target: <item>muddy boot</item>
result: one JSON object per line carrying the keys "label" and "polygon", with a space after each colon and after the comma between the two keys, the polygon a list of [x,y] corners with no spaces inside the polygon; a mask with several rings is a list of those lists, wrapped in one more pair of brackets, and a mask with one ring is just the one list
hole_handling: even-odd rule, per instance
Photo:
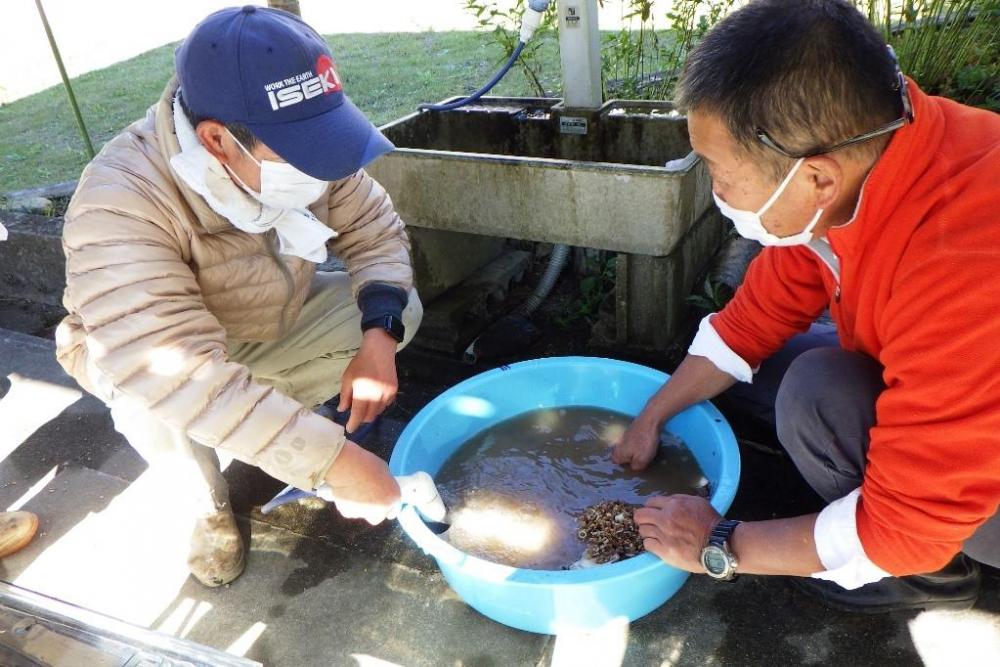
{"label": "muddy boot", "polygon": [[960,553],[944,569],[933,573],[895,578],[891,577],[863,586],[855,590],[846,590],[835,583],[818,579],[794,578],[790,581],[798,589],[821,601],[828,606],[839,610],[858,613],[881,613],[905,609],[933,609],[938,608],[958,610],[970,609],[977,600],[981,578],[979,564]]}
{"label": "muddy boot", "polygon": [[229,583],[237,578],[242,572],[245,564],[243,543],[231,510],[228,508],[197,520],[191,542],[191,549],[188,559],[189,570],[201,583],[209,587],[216,587]]}
{"label": "muddy boot", "polygon": [[0,512],[0,558],[10,555],[27,546],[36,534],[38,527],[38,519],[36,515],[26,511]]}

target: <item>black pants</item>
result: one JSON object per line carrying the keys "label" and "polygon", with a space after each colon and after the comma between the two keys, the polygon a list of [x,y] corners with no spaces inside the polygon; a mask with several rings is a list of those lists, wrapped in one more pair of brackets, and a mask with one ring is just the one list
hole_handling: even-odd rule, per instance
{"label": "black pants", "polygon": [[[783,349],[762,365],[752,384],[739,383],[730,390],[730,397],[759,418],[775,425],[780,441],[807,482],[821,497],[830,502],[846,495],[861,485],[866,465],[870,430],[875,423],[875,402],[884,389],[881,364],[866,355],[841,349],[834,330],[830,327],[815,324],[809,332],[796,337]],[[963,547],[963,551],[973,559],[1000,568],[1000,513],[982,525]]]}

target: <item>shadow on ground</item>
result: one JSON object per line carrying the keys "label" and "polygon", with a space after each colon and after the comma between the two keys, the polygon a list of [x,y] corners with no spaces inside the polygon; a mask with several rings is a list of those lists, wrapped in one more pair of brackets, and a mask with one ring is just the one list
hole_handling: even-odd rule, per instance
{"label": "shadow on ground", "polygon": [[[233,461],[226,471],[233,505],[250,547],[245,574],[230,586],[206,590],[185,575],[183,537],[169,525],[169,510],[144,488],[143,463],[114,431],[103,407],[90,398],[79,398],[10,451],[0,465],[0,503],[19,501],[42,517],[43,532],[29,549],[2,562],[2,578],[135,622],[274,665],[547,665],[559,651],[559,640],[512,630],[482,617],[453,594],[431,560],[417,550],[395,524],[374,527],[340,518],[332,509],[311,503],[287,505],[264,517],[259,508],[283,486],[258,470]],[[1000,574],[988,569],[980,602],[972,615],[897,613],[867,618],[828,610],[794,591],[784,578],[744,577],[730,585],[695,576],[663,607],[631,625],[623,651],[625,665],[738,664],[913,664],[933,655],[959,656],[974,642],[1000,641]],[[811,512],[821,505],[776,445],[774,435],[729,415],[741,439],[744,477],[730,515],[746,519],[763,519]],[[403,392],[364,446],[386,459],[405,424],[421,407],[448,386],[483,369],[412,351],[400,357]],[[50,341],[10,335],[0,339],[0,378],[13,372],[56,384],[69,382],[54,363]],[[544,341],[526,356],[573,353],[585,348],[580,341],[566,336]],[[43,482],[28,499],[23,493]]]}

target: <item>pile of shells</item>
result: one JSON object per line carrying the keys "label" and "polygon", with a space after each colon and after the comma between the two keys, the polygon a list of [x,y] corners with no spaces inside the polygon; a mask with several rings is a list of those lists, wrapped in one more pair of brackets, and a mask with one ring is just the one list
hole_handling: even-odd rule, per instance
{"label": "pile of shells", "polygon": [[579,526],[578,537],[587,544],[585,559],[599,564],[608,563],[635,556],[644,551],[643,542],[634,519],[634,511],[640,507],[620,501],[606,501],[587,508],[578,520]]}

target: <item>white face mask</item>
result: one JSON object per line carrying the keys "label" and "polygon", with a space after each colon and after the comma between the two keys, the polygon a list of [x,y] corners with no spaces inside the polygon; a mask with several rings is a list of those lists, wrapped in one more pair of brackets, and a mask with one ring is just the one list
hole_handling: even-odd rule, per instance
{"label": "white face mask", "polygon": [[314,178],[298,170],[289,163],[266,160],[259,161],[226,129],[228,133],[245,154],[259,166],[261,171],[261,192],[257,193],[250,188],[230,169],[229,173],[243,186],[246,191],[263,204],[280,209],[305,209],[319,198],[328,186],[328,182]]}
{"label": "white face mask", "polygon": [[756,241],[765,246],[792,246],[808,244],[812,239],[812,231],[815,227],[824,213],[824,209],[819,209],[806,227],[799,233],[784,237],[775,236],[765,228],[762,222],[762,216],[778,199],[799,169],[804,160],[804,158],[798,160],[792,169],[770,198],[759,211],[755,212],[736,209],[730,206],[713,192],[713,196],[717,205],[723,214],[733,222],[739,234],[749,240]]}

